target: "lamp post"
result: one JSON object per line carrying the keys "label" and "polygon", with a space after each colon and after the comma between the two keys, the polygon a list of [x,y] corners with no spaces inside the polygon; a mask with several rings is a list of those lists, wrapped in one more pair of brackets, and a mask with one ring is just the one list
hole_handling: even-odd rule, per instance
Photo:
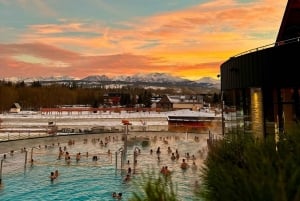
{"label": "lamp post", "polygon": [[[222,135],[226,134],[225,133],[225,124],[224,113],[225,105],[224,98],[224,94],[222,88],[222,84],[221,86],[221,95],[220,100],[221,106],[220,104],[221,108],[221,116],[222,120],[221,118],[222,128]],[[220,80],[221,76],[219,73],[217,76],[218,80],[219,78]]]}

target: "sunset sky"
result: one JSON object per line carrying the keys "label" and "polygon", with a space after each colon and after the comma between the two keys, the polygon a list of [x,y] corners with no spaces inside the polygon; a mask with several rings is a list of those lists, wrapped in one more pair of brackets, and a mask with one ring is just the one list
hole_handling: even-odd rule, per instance
{"label": "sunset sky", "polygon": [[287,0],[0,0],[0,78],[17,77],[25,78],[32,77],[69,76],[80,79],[90,75],[105,75],[111,77],[141,73],[166,73],[188,79],[195,80],[208,76],[216,78],[220,71],[220,65],[232,56],[247,50],[275,42],[286,6]]}

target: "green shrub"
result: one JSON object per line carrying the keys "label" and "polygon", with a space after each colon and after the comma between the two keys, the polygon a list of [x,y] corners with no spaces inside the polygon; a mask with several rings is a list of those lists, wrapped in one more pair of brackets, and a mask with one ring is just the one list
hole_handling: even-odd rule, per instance
{"label": "green shrub", "polygon": [[134,192],[132,197],[127,201],[178,201],[176,191],[174,191],[174,187],[172,181],[171,176],[165,176],[160,174],[158,174],[154,172],[154,171],[142,174],[140,178],[133,182],[136,187],[138,191]]}
{"label": "green shrub", "polygon": [[208,201],[265,201],[269,200],[276,201],[300,201],[300,132],[295,132],[294,134],[281,136],[278,143],[269,137],[264,140],[255,140],[249,136],[245,135],[229,135],[226,139],[222,140],[211,149],[205,161],[204,166],[201,170],[201,187],[199,196]]}
{"label": "green shrub", "polygon": [[[196,193],[199,200],[216,201],[300,201],[300,132],[296,131],[288,135],[281,135],[277,144],[273,139],[269,137],[263,140],[257,140],[247,135],[229,135],[224,139],[213,145],[207,157],[201,170],[201,180],[199,189]],[[152,173],[141,175],[141,179],[136,181],[135,184],[139,190],[135,192],[129,201],[175,201],[179,200],[172,183],[171,177],[166,177]]]}

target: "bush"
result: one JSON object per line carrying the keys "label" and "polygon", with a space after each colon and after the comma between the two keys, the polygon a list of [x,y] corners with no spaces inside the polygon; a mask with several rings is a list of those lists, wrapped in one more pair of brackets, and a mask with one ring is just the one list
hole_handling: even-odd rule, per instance
{"label": "bush", "polygon": [[[269,137],[263,140],[254,140],[251,136],[243,135],[229,135],[224,139],[213,145],[207,157],[201,170],[201,181],[199,189],[196,193],[199,200],[218,201],[300,201],[300,134],[298,130],[292,134],[280,136],[279,140],[276,144],[275,140]],[[163,177],[152,172],[142,176],[136,183],[139,190],[135,192],[129,201],[177,201],[178,197],[172,183],[171,177]]]}
{"label": "bush", "polygon": [[137,191],[133,193],[133,196],[127,201],[178,201],[176,191],[174,191],[174,189],[172,181],[171,176],[163,176],[165,175],[158,174],[153,171],[152,172],[144,173],[141,176],[137,181],[135,181],[134,185],[136,185]]}
{"label": "bush", "polygon": [[277,201],[300,201],[300,132],[294,132],[293,134],[279,137],[279,143],[275,143],[274,139],[268,138],[264,140],[255,140],[251,137],[246,135],[229,135],[226,139],[222,140],[216,145],[212,147],[205,161],[204,166],[201,170],[201,179],[202,183],[199,195],[205,200],[214,201],[249,201],[264,201],[268,200]]}

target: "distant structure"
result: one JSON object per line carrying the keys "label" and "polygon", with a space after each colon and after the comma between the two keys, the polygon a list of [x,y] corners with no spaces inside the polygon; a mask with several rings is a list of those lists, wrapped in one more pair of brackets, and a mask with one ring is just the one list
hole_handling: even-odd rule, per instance
{"label": "distant structure", "polygon": [[221,120],[221,115],[213,111],[207,111],[204,110],[200,111],[190,111],[181,113],[173,114],[168,115],[167,119],[168,121],[168,131],[174,132],[205,133],[213,132],[215,134],[221,134],[221,129],[220,131],[222,121]]}
{"label": "distant structure", "polygon": [[165,95],[157,102],[156,103],[156,107],[160,109],[160,111],[169,111],[182,109],[199,110],[203,107],[203,103],[204,103],[203,99],[203,95]]}
{"label": "distant structure", "polygon": [[9,112],[12,113],[19,113],[21,111],[21,107],[19,103],[13,103],[13,104],[10,109]]}
{"label": "distant structure", "polygon": [[300,128],[300,80],[298,71],[300,64],[300,0],[288,0],[285,11],[275,44],[267,46],[260,47],[232,57],[221,65],[221,85],[223,108],[223,134],[232,133],[250,133],[259,138],[263,138],[269,135],[276,136],[281,133],[288,133]]}
{"label": "distant structure", "polygon": [[104,94],[104,104],[110,106],[120,105],[121,95],[123,94],[119,93],[115,93],[111,92],[111,93]]}

